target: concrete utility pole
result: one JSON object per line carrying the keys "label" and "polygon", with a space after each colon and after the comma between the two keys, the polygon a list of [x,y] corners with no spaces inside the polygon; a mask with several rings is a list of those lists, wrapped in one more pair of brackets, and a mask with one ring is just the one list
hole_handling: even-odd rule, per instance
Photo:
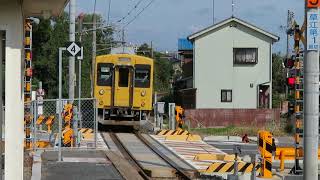
{"label": "concrete utility pole", "polygon": [[[78,75],[78,117],[80,128],[82,128],[81,109],[81,90],[82,70],[81,61],[83,60],[78,60],[78,68],[79,66],[78,70],[79,74]],[[81,44],[82,40],[82,26],[83,22],[84,14],[80,14],[78,20],[79,18],[79,41]]]}
{"label": "concrete utility pole", "polygon": [[151,46],[150,44],[151,48],[150,46],[151,52],[151,58],[154,59],[154,54],[153,45],[153,41],[151,41]]}
{"label": "concrete utility pole", "polygon": [[[70,20],[69,27],[69,41],[71,42],[75,41],[75,21],[76,15],[75,17],[76,11],[76,0],[70,0],[69,9],[69,22]],[[69,57],[69,99],[73,100],[74,99],[75,85],[75,57]]]}
{"label": "concrete utility pole", "polygon": [[93,22],[93,28],[92,45],[92,60],[91,79],[92,77],[91,82],[91,97],[93,97],[94,82],[95,74],[95,67],[96,51],[96,29],[97,31],[96,22],[96,16],[95,12],[96,6],[96,0],[95,0],[94,5]]}
{"label": "concrete utility pole", "polygon": [[[318,158],[315,158],[318,156],[319,120],[319,46],[313,46],[314,48],[312,51],[309,47],[309,43],[314,41],[319,45],[318,41],[319,36],[315,36],[315,40],[307,37],[312,34],[307,30],[305,33],[305,36],[307,40],[307,44],[305,48],[304,73],[304,111],[304,134],[303,138],[304,142],[304,166],[303,170],[304,180],[318,180]],[[312,26],[319,27],[319,12],[317,8],[308,8],[306,3],[305,10],[305,20],[309,20],[308,13],[312,13],[316,14],[316,18],[318,22],[311,25]],[[309,30],[310,25],[308,21],[308,28]]]}

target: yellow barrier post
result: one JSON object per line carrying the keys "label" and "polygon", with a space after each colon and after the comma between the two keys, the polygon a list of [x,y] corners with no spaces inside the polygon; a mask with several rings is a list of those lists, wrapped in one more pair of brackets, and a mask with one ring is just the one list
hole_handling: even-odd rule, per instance
{"label": "yellow barrier post", "polygon": [[258,144],[260,153],[262,158],[261,165],[261,174],[260,174],[262,178],[272,178],[272,153],[274,150],[274,144],[273,140],[272,135],[270,132],[266,131],[260,131],[259,133],[259,137]]}
{"label": "yellow barrier post", "polygon": [[73,130],[71,126],[72,123],[71,122],[73,118],[73,105],[69,103],[64,106],[63,118],[65,122],[65,126],[62,132],[62,141],[64,145],[64,146],[69,147],[73,147]]}
{"label": "yellow barrier post", "polygon": [[285,151],[280,151],[280,172],[283,172],[284,170],[284,165],[285,155]]}

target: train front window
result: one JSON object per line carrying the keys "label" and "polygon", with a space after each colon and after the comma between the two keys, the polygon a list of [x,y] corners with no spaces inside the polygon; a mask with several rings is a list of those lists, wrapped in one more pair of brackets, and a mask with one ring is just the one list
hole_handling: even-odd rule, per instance
{"label": "train front window", "polygon": [[100,86],[111,86],[112,84],[113,68],[113,64],[109,63],[100,63],[98,64],[97,75],[97,85]]}
{"label": "train front window", "polygon": [[129,69],[127,68],[119,68],[119,77],[118,86],[121,87],[128,87],[129,85]]}
{"label": "train front window", "polygon": [[135,87],[145,88],[149,88],[150,86],[150,72],[151,66],[147,65],[136,65],[135,68],[136,68],[135,71]]}

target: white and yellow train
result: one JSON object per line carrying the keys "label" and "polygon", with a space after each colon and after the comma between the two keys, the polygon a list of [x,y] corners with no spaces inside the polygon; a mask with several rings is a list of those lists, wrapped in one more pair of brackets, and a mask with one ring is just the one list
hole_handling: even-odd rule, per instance
{"label": "white and yellow train", "polygon": [[97,56],[95,67],[96,69],[94,89],[94,96],[98,102],[98,122],[103,125],[121,125],[139,127],[140,121],[146,119],[148,115],[152,110],[153,84],[153,74],[154,66],[153,59],[137,55],[123,54],[115,54],[111,55],[107,55]]}

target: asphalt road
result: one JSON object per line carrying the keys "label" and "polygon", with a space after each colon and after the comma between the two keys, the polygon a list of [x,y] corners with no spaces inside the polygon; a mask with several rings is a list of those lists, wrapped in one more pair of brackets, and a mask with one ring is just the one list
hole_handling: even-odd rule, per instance
{"label": "asphalt road", "polygon": [[63,162],[57,162],[57,152],[44,152],[42,155],[41,180],[94,180],[111,179],[118,180],[122,180],[123,178],[116,169],[113,165],[106,157],[102,152],[96,151],[76,151],[62,152],[64,160]]}
{"label": "asphalt road", "polygon": [[241,156],[253,154],[257,154],[258,152],[257,148],[257,144],[251,144],[239,143],[233,142],[209,141],[205,141],[209,144],[221,150],[226,153],[231,154],[235,153],[234,152],[234,146],[236,145],[240,146],[241,150]]}

